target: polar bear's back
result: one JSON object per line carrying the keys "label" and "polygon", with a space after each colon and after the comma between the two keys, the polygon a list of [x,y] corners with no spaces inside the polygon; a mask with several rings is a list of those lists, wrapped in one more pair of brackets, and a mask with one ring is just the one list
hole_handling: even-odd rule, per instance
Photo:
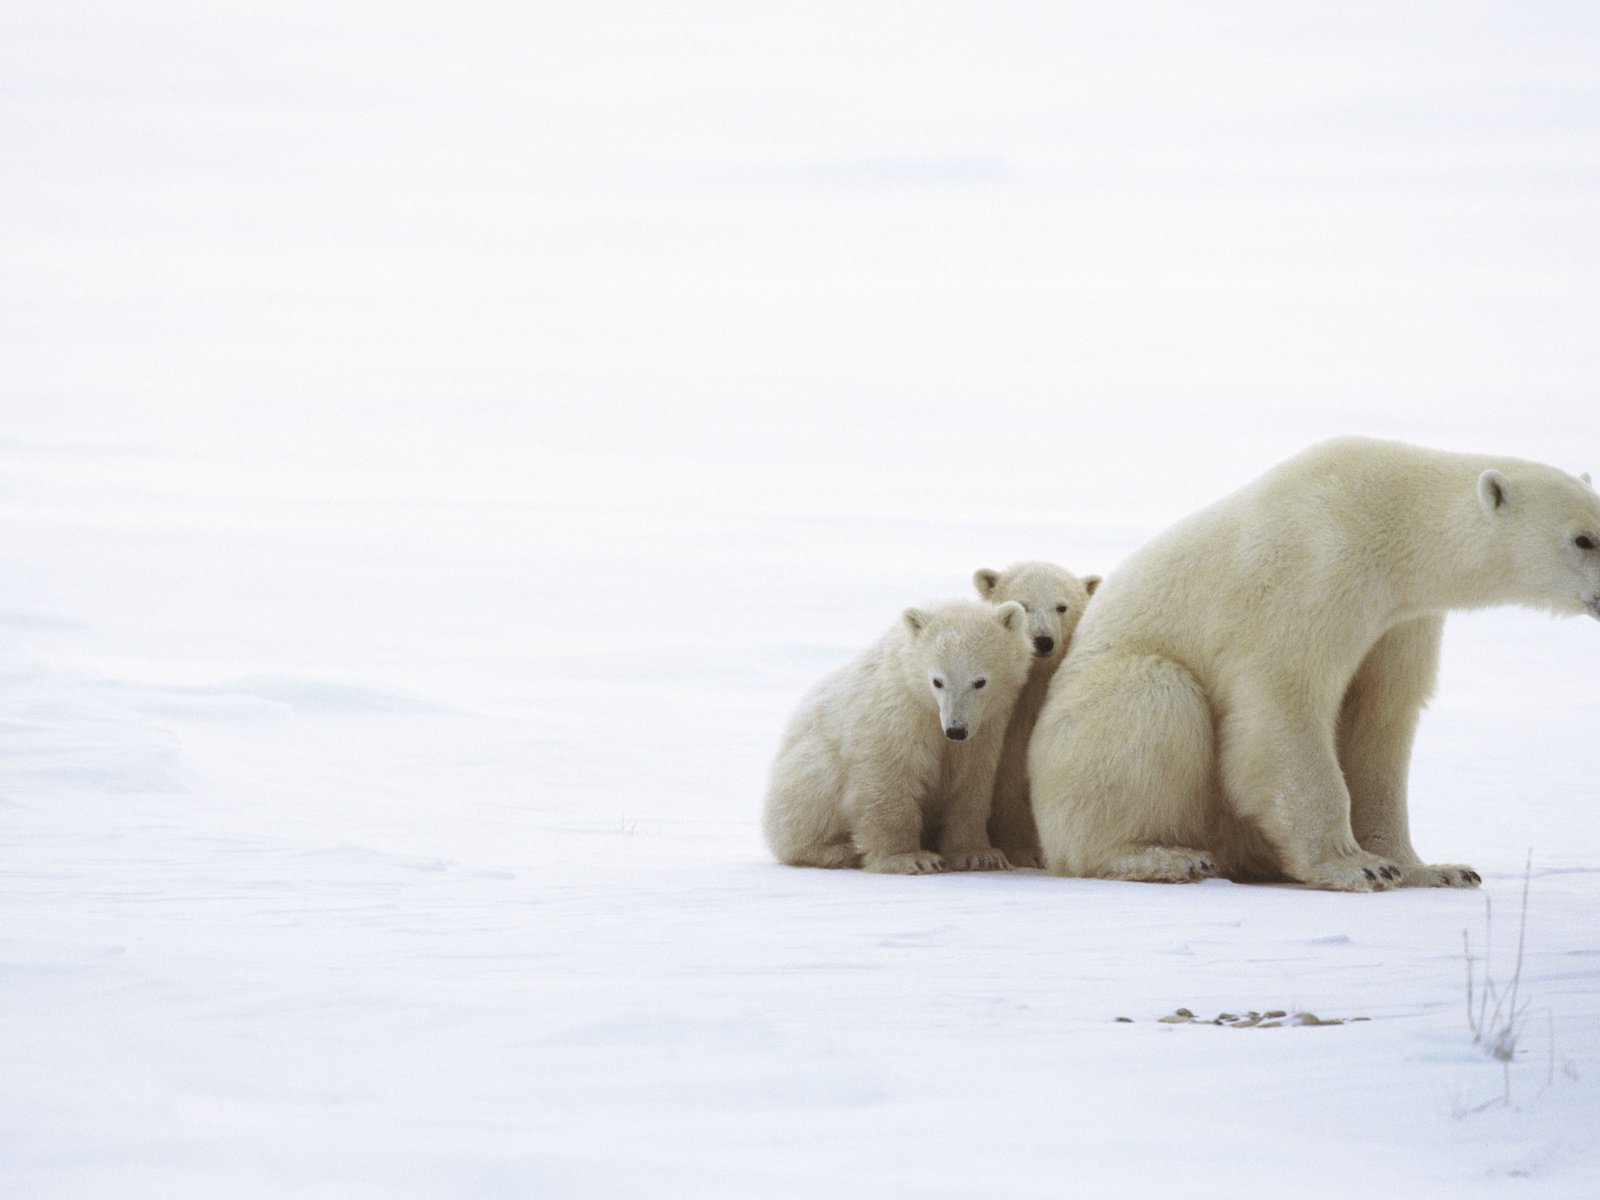
{"label": "polar bear's back", "polygon": [[857,727],[864,714],[870,718],[903,717],[906,687],[903,666],[908,638],[903,628],[898,624],[856,655],[817,682],[806,692],[791,717],[780,746],[783,751],[804,735],[819,735],[837,747],[849,742],[860,732]]}
{"label": "polar bear's back", "polygon": [[1203,664],[1253,638],[1269,644],[1295,630],[1312,639],[1332,620],[1359,623],[1378,620],[1386,561],[1405,555],[1417,506],[1436,504],[1439,495],[1471,495],[1471,479],[1494,460],[1363,438],[1343,438],[1314,446],[1155,536],[1108,576],[1077,630],[1070,657],[1089,658],[1113,646],[1144,648],[1188,664]]}

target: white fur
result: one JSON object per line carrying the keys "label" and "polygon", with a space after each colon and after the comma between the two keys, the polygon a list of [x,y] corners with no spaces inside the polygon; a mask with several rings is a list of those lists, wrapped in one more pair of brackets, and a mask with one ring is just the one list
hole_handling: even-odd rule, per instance
{"label": "white fur", "polygon": [[1027,681],[1009,720],[997,776],[988,828],[992,843],[1004,852],[1013,866],[1043,867],[1044,861],[1029,801],[1027,750],[1032,731],[1051,681],[1100,578],[1092,574],[1081,579],[1061,567],[1045,562],[1022,562],[1001,571],[980,568],[972,578],[980,596],[991,603],[1018,602],[1026,613],[1028,641],[1032,655]]}
{"label": "white fur", "polygon": [[826,867],[863,867],[870,871],[914,873],[951,869],[1003,869],[1009,864],[985,833],[994,778],[1008,718],[1029,669],[1025,615],[1018,604],[992,606],[963,601],[925,609],[910,609],[878,643],[821,682],[804,698],[786,733],[772,771],[765,809],[765,831],[774,855],[787,864]]}
{"label": "white fur", "polygon": [[1447,453],[1364,439],[1346,439],[1312,448],[1150,541],[1102,584],[1056,676],[1029,747],[1033,802],[1048,866],[1059,874],[1178,882],[1221,872],[1234,878],[1288,878],[1331,890],[1375,890],[1397,885],[1472,886],[1479,878],[1469,867],[1425,865],[1412,848],[1407,813],[1407,770],[1416,720],[1434,686],[1445,611],[1516,602],[1560,614],[1600,613],[1600,550],[1583,548],[1580,539],[1600,544],[1600,497],[1583,481],[1549,466],[1519,460]]}

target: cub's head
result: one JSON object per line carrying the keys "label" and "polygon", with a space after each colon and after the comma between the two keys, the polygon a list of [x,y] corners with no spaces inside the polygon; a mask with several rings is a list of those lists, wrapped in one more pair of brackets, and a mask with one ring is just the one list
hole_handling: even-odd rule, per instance
{"label": "cub's head", "polygon": [[975,735],[987,718],[1006,719],[1027,676],[1029,650],[1022,607],[1014,602],[993,606],[960,601],[929,608],[907,608],[902,618],[909,635],[908,668],[911,686],[924,692],[937,704],[941,728],[948,739],[959,742]]}
{"label": "cub's head", "polygon": [[1057,661],[1065,651],[1074,630],[1100,580],[1096,574],[1080,578],[1061,568],[1045,562],[1024,562],[1010,567],[1003,572],[986,569],[978,570],[973,577],[979,596],[992,603],[1018,602],[1025,611],[1029,644],[1035,659]]}
{"label": "cub's head", "polygon": [[1600,619],[1600,501],[1587,474],[1576,478],[1554,468],[1534,463],[1509,463],[1502,469],[1486,469],[1477,480],[1478,501],[1493,530],[1505,540],[1519,600],[1562,615],[1587,613]]}

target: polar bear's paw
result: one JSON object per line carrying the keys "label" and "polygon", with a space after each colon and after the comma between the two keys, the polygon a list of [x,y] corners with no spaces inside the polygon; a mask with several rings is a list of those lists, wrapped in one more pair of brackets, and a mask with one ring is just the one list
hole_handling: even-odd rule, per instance
{"label": "polar bear's paw", "polygon": [[1004,853],[1008,861],[1013,868],[1044,869],[1045,861],[1042,849],[1036,847],[1016,848],[1005,850]]}
{"label": "polar bear's paw", "polygon": [[960,871],[1008,870],[1011,866],[1006,854],[992,846],[975,850],[952,853],[946,856],[946,864],[949,869]]}
{"label": "polar bear's paw", "polygon": [[943,872],[947,869],[946,859],[934,852],[920,850],[867,859],[863,868],[870,872],[896,874],[927,874]]}
{"label": "polar bear's paw", "polygon": [[1310,887],[1328,890],[1359,892],[1380,891],[1403,885],[1403,869],[1391,861],[1363,851],[1329,860],[1315,865],[1301,875],[1301,881]]}
{"label": "polar bear's paw", "polygon": [[1469,866],[1458,864],[1418,864],[1411,866],[1403,867],[1400,886],[1419,887],[1475,888],[1483,882],[1480,873]]}
{"label": "polar bear's paw", "polygon": [[1150,845],[1131,849],[1110,859],[1096,874],[1104,878],[1133,881],[1183,883],[1194,882],[1220,875],[1220,870],[1214,856],[1202,851],[1180,846]]}
{"label": "polar bear's paw", "polygon": [[796,855],[793,860],[796,865],[835,869],[858,867],[861,863],[861,856],[854,846],[848,843],[825,843],[810,847]]}

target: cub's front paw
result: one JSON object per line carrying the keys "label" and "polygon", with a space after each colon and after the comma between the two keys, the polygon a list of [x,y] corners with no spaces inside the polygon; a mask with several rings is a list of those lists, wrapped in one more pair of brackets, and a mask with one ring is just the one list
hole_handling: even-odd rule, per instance
{"label": "cub's front paw", "polygon": [[1013,868],[1045,869],[1045,861],[1042,849],[1035,847],[1005,849],[1003,852],[1007,860]]}
{"label": "cub's front paw", "polygon": [[962,871],[1008,870],[1011,865],[1005,853],[991,846],[975,850],[952,853],[946,856],[946,864],[950,869]]}
{"label": "cub's front paw", "polygon": [[1357,892],[1383,891],[1403,884],[1403,869],[1391,861],[1363,851],[1316,864],[1299,876],[1302,882],[1311,887],[1326,890]]}
{"label": "cub's front paw", "polygon": [[1481,884],[1481,874],[1469,866],[1458,864],[1420,864],[1402,868],[1401,886],[1418,887],[1475,888]]}
{"label": "cub's front paw", "polygon": [[938,873],[947,869],[946,860],[935,852],[919,850],[912,852],[893,854],[875,858],[868,858],[863,865],[863,869],[869,872],[899,874],[925,874]]}

